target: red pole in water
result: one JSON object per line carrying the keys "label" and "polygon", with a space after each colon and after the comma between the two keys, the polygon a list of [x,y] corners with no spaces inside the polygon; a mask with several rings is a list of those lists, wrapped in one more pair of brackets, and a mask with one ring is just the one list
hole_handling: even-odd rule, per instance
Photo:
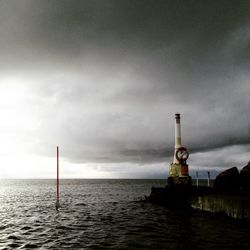
{"label": "red pole in water", "polygon": [[58,209],[60,205],[59,204],[59,148],[57,145],[57,198],[56,205],[56,209]]}

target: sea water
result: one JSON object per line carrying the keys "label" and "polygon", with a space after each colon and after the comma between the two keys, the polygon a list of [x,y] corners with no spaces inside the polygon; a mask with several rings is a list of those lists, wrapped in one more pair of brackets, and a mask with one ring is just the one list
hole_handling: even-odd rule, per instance
{"label": "sea water", "polygon": [[27,249],[31,248],[46,249],[167,249],[250,249],[250,223],[193,211],[168,210],[167,208],[144,201],[144,195],[149,195],[152,186],[165,186],[166,180],[119,180],[101,179],[97,180],[89,179],[60,180],[60,200],[61,208],[57,212],[55,208],[56,198],[56,191],[55,180],[0,180],[0,249]]}

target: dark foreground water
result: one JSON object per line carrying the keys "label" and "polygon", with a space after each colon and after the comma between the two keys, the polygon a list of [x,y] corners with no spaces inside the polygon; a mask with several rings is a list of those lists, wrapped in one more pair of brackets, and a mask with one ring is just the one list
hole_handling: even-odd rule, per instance
{"label": "dark foreground water", "polygon": [[166,181],[160,180],[61,180],[61,207],[60,211],[55,211],[55,180],[18,180],[6,181],[0,180],[0,249],[13,249],[17,248],[24,249],[32,248],[49,249],[62,249],[66,248],[73,249],[250,249],[250,223],[238,221],[226,218],[220,218],[197,212],[170,211],[166,208],[141,201],[145,195],[149,195],[151,186],[164,186]]}

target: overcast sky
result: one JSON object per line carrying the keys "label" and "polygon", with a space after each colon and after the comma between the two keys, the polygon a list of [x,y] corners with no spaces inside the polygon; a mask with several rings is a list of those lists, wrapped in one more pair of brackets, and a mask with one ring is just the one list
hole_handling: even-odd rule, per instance
{"label": "overcast sky", "polygon": [[174,143],[174,112],[181,112],[182,142],[190,151],[189,165],[191,171],[202,170],[214,171],[233,166],[243,167],[250,158],[250,4],[248,0],[226,1],[193,1],[118,0],[52,0],[0,0],[0,158],[1,178],[37,178],[54,177],[56,144],[60,146],[62,172],[62,177],[95,178],[165,178],[172,159]]}

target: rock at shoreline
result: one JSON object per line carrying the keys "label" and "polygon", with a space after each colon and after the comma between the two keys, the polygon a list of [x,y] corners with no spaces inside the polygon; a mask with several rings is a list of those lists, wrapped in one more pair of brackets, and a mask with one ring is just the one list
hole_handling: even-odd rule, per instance
{"label": "rock at shoreline", "polygon": [[216,177],[214,184],[214,189],[217,191],[224,191],[239,190],[240,188],[240,175],[238,170],[237,167],[233,167],[222,172]]}
{"label": "rock at shoreline", "polygon": [[240,181],[242,189],[243,190],[250,190],[250,160],[247,165],[245,167],[244,166],[240,172]]}

